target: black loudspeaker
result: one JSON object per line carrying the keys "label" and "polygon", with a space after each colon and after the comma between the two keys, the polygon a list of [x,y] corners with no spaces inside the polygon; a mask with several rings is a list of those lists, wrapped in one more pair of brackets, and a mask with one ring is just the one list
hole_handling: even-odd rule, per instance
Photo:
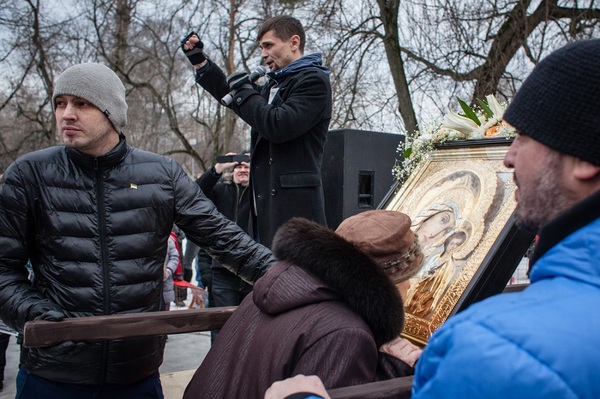
{"label": "black loudspeaker", "polygon": [[322,167],[322,174],[325,198],[325,207],[328,227],[334,229],[345,219],[360,212],[371,209],[376,209],[391,188],[394,182],[392,171],[396,161],[400,156],[397,152],[398,145],[405,139],[404,135],[388,133],[347,129],[329,130],[324,150],[324,155]]}

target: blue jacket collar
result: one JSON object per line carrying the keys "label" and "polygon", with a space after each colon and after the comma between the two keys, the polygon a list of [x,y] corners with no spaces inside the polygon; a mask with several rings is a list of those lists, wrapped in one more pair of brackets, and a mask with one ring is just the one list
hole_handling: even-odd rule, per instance
{"label": "blue jacket collar", "polygon": [[530,260],[532,265],[543,255],[549,250],[565,238],[600,217],[600,192],[597,192],[576,204],[572,207],[565,211],[541,229],[539,233],[539,239],[534,252]]}
{"label": "blue jacket collar", "polygon": [[583,200],[561,214],[541,229],[537,246],[531,259],[532,265],[530,277],[532,283],[541,280],[561,277],[582,282],[600,287],[600,269],[598,265],[598,248],[600,248],[600,191]]}

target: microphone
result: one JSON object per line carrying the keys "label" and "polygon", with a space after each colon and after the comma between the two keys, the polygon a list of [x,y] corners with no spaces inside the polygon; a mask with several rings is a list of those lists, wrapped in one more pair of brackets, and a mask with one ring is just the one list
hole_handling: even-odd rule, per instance
{"label": "microphone", "polygon": [[248,75],[236,82],[236,83],[232,88],[231,92],[224,96],[220,101],[222,105],[226,106],[230,105],[233,100],[234,92],[243,85],[249,83],[253,83],[261,77],[266,75],[269,70],[266,66],[259,66]]}
{"label": "microphone", "polygon": [[258,66],[249,76],[249,80],[253,83],[261,77],[266,75],[266,74],[269,70],[267,67],[263,66]]}

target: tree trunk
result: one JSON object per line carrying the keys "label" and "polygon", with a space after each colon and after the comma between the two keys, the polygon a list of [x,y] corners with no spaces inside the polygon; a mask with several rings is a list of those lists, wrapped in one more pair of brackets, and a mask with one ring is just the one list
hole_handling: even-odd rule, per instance
{"label": "tree trunk", "polygon": [[411,95],[406,77],[403,60],[401,54],[399,41],[398,10],[399,0],[377,0],[381,14],[380,18],[383,24],[385,34],[383,41],[390,70],[397,94],[398,102],[398,108],[405,126],[405,130],[410,134],[416,130],[418,124],[412,101]]}

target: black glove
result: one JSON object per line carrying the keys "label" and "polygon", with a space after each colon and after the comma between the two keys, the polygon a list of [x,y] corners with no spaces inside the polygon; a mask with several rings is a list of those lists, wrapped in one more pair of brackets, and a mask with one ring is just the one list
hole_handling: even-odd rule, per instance
{"label": "black glove", "polygon": [[248,73],[242,71],[240,72],[236,72],[228,76],[226,80],[229,86],[232,91],[236,91],[245,88],[252,88]]}
{"label": "black glove", "polygon": [[29,311],[28,316],[28,320],[39,320],[56,321],[60,321],[64,319],[65,315],[63,311],[56,305],[52,304],[48,302],[41,302],[32,306]]}
{"label": "black glove", "polygon": [[192,31],[185,37],[181,41],[181,47],[184,53],[190,61],[192,65],[196,65],[200,64],[206,60],[206,58],[203,52],[203,48],[204,46],[202,41],[200,40],[196,43],[192,49],[188,50],[184,49],[184,44],[194,35],[199,37],[196,33]]}

